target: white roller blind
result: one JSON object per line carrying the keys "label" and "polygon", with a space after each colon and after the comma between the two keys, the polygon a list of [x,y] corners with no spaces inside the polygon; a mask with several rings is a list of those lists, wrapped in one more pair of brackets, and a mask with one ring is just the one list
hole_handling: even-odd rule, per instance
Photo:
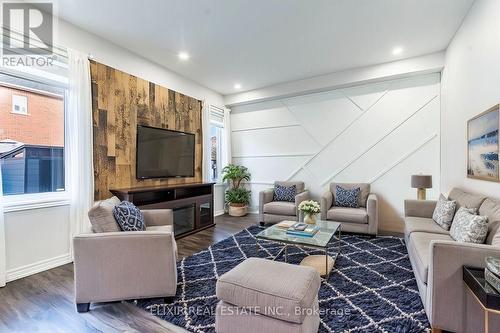
{"label": "white roller blind", "polygon": [[210,117],[210,121],[221,125],[221,127],[224,123],[224,110],[222,109],[211,105],[209,111]]}
{"label": "white roller blind", "polygon": [[[58,86],[67,87],[68,83],[67,72],[68,72],[67,49],[52,45],[53,54],[49,56],[31,54],[27,54],[25,50],[19,49],[14,56],[19,56],[22,60],[25,58],[50,57],[50,65],[45,63],[41,66],[35,65],[24,66],[20,64],[13,66],[7,66],[2,63],[0,64],[0,68],[2,72],[13,75],[22,75],[22,77]],[[10,39],[16,41],[22,42],[25,37],[22,33],[3,28],[1,33],[2,39],[2,47],[4,47],[7,40],[6,36],[10,33]],[[36,39],[30,37],[30,40],[36,44]],[[3,55],[8,57],[10,55]]]}

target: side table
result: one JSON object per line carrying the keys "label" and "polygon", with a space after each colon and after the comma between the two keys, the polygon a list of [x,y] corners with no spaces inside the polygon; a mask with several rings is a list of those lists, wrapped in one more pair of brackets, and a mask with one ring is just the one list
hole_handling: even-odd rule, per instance
{"label": "side table", "polygon": [[[484,269],[480,268],[475,268],[463,266],[463,278],[467,291],[472,294],[473,298],[479,305],[483,312],[484,318],[483,325],[485,333],[492,332],[500,332],[500,293],[498,292],[485,281],[484,274]],[[495,318],[489,318],[493,316]]]}

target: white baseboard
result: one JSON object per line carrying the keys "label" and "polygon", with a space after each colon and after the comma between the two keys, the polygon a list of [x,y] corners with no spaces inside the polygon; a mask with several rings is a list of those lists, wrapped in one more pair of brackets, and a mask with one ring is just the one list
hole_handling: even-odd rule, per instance
{"label": "white baseboard", "polygon": [[221,211],[217,211],[214,213],[214,217],[220,216],[225,214],[225,211],[223,210],[219,210]]}
{"label": "white baseboard", "polygon": [[[225,214],[225,211],[221,210],[222,211],[217,211],[214,213],[214,217],[220,216]],[[258,210],[254,211],[250,210],[252,211],[248,211],[248,214],[257,214],[259,213]]]}
{"label": "white baseboard", "polygon": [[9,282],[15,280],[38,273],[44,271],[66,264],[70,263],[73,261],[70,253],[48,259],[44,260],[31,264],[8,270],[6,273],[6,281]]}

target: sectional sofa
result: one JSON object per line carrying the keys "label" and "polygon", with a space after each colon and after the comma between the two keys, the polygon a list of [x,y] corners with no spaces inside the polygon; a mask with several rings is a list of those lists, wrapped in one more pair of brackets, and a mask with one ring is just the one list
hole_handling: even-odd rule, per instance
{"label": "sectional sofa", "polygon": [[479,215],[487,215],[489,228],[485,244],[479,244],[463,243],[455,241],[450,237],[449,232],[441,228],[432,218],[433,212],[436,205],[436,201],[405,200],[405,240],[414,273],[422,301],[433,331],[444,330],[455,332],[478,332],[482,331],[483,318],[480,312],[466,311],[466,288],[463,281],[462,272],[462,266],[484,267],[484,259],[488,256],[500,257],[500,202],[484,196],[468,193],[455,187],[450,193],[448,199],[457,201],[457,207],[477,208]]}

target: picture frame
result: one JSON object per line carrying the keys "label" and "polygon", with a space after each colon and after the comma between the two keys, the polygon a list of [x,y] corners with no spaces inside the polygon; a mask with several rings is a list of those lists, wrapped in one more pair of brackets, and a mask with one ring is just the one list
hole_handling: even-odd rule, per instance
{"label": "picture frame", "polygon": [[500,104],[497,105],[474,117],[467,122],[467,177],[470,178],[496,182],[500,182],[499,163],[498,156],[500,151],[499,140],[500,116]]}

